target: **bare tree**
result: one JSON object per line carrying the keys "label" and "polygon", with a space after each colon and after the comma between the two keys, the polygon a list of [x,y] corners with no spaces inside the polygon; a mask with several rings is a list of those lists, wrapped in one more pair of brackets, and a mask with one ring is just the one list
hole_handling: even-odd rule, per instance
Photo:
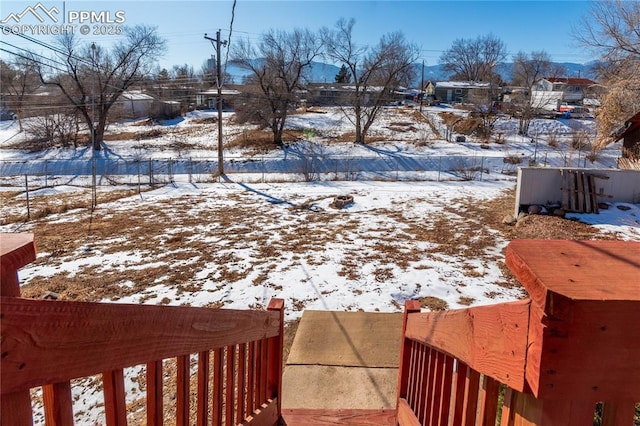
{"label": "bare tree", "polygon": [[22,118],[27,106],[25,103],[27,96],[32,93],[41,85],[35,69],[31,62],[27,59],[23,57],[17,57],[11,65],[0,60],[0,86],[4,92],[10,95],[10,101],[7,106],[15,111],[17,117],[20,131],[23,130]]}
{"label": "bare tree", "polygon": [[640,17],[640,3],[633,1],[612,0],[604,2],[593,2],[588,15],[585,16],[580,26],[573,29],[573,35],[580,44],[591,49],[600,56],[601,62],[597,70],[600,82],[609,89],[600,100],[601,106],[597,112],[599,137],[597,143],[598,147],[602,147],[612,140],[608,135],[626,119],[640,110],[640,33],[639,29]]}
{"label": "bare tree", "polygon": [[559,77],[565,74],[565,70],[563,66],[552,62],[551,58],[547,52],[543,51],[534,51],[529,54],[521,51],[516,54],[513,58],[513,68],[512,85],[521,86],[530,89],[536,82],[545,77]]}
{"label": "bare tree", "polygon": [[364,143],[367,133],[375,121],[380,110],[385,105],[393,98],[393,92],[400,86],[409,84],[414,76],[413,64],[418,58],[419,50],[416,45],[407,42],[402,33],[394,32],[383,36],[375,47],[358,46],[353,39],[353,28],[356,22],[352,19],[348,21],[341,19],[336,24],[335,29],[323,28],[322,33],[327,46],[327,55],[333,60],[344,64],[351,76],[353,87],[353,91],[349,100],[349,110],[345,110],[346,116],[355,125],[355,143]]}
{"label": "bare tree", "polygon": [[[151,72],[153,63],[165,50],[165,41],[157,35],[155,28],[140,25],[125,29],[125,38],[108,50],[94,44],[80,44],[76,36],[72,34],[65,34],[58,39],[59,46],[56,51],[55,66],[50,68],[42,65],[39,61],[33,61],[43,84],[58,87],[66,99],[80,113],[93,137],[93,149],[100,150],[110,110],[124,91],[143,80],[145,75]],[[66,68],[63,72],[54,73],[60,63],[64,63]]]}
{"label": "bare tree", "polygon": [[547,77],[556,77],[564,75],[565,71],[563,66],[553,63],[547,52],[543,51],[535,51],[528,54],[524,52],[520,51],[513,58],[514,67],[512,81],[513,85],[522,87],[522,89],[512,93],[511,98],[510,112],[519,119],[519,134],[524,135],[528,134],[528,130],[532,119],[552,101],[551,99],[545,99],[545,96],[538,96],[532,99],[533,88],[536,83],[543,78]]}
{"label": "bare tree", "polygon": [[499,77],[495,71],[496,66],[507,58],[507,50],[505,44],[498,38],[492,34],[489,34],[484,36],[480,36],[475,39],[456,39],[450,48],[443,53],[440,58],[444,70],[454,73],[457,79],[469,81],[481,81],[494,82]]}
{"label": "bare tree", "polygon": [[246,82],[254,88],[249,90],[252,96],[246,99],[245,109],[252,110],[254,118],[273,132],[273,142],[278,145],[284,144],[282,139],[285,123],[290,109],[295,105],[297,91],[303,88],[307,72],[313,61],[321,52],[322,45],[317,35],[308,30],[296,29],[290,32],[271,30],[263,35],[257,46],[252,44],[247,40],[241,40],[234,46],[233,55],[235,63],[252,72]]}

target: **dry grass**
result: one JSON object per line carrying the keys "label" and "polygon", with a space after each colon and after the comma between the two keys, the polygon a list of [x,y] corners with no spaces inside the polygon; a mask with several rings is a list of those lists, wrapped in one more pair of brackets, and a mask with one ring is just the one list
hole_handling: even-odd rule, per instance
{"label": "dry grass", "polygon": [[[365,247],[346,251],[337,274],[351,281],[358,281],[366,277],[362,266],[375,261],[374,282],[384,283],[394,279],[393,268],[409,269],[427,256],[437,259],[447,255],[461,260],[460,267],[466,277],[473,278],[483,275],[470,264],[502,263],[502,256],[488,251],[495,246],[496,232],[507,240],[520,238],[559,239],[578,239],[611,238],[582,223],[549,216],[528,216],[513,226],[502,223],[503,218],[512,212],[515,191],[508,191],[502,196],[487,202],[461,198],[443,212],[428,218],[407,216],[402,208],[391,210],[381,209],[375,213],[395,221],[394,227],[381,228],[375,223],[363,223],[357,220],[345,221],[340,211],[315,212],[303,209],[297,210],[300,220],[288,223],[286,228],[280,227],[278,218],[264,214],[262,209],[241,203],[204,209],[189,210],[198,200],[188,196],[156,203],[145,209],[117,210],[99,209],[91,215],[87,194],[73,194],[41,199],[33,210],[48,212],[32,222],[38,242],[39,252],[49,254],[36,262],[53,267],[68,257],[77,257],[96,249],[104,253],[142,253],[149,265],[144,268],[135,267],[140,261],[123,259],[123,264],[79,267],[72,277],[62,272],[46,278],[36,277],[23,287],[25,297],[38,297],[48,291],[59,293],[62,299],[95,301],[105,298],[114,300],[133,294],[153,296],[147,289],[159,284],[175,289],[178,295],[198,291],[202,277],[198,279],[193,274],[209,265],[219,265],[208,279],[223,285],[247,279],[254,270],[253,285],[281,285],[270,281],[270,273],[286,253],[305,260],[310,264],[321,264],[325,246],[336,241],[365,241]],[[134,190],[100,194],[103,202],[116,200],[136,194]],[[48,217],[75,209],[74,220],[51,222]],[[249,264],[239,253],[250,246],[256,252]],[[212,249],[211,243],[199,238],[205,228],[209,240],[218,240],[223,244]],[[506,281],[499,284],[507,288],[517,286],[505,269]],[[415,243],[428,243],[429,249],[419,250],[411,249]],[[17,202],[14,197],[3,193],[3,202]],[[312,204],[321,200],[299,200],[298,205]],[[268,229],[278,229],[279,238],[273,238]]]}

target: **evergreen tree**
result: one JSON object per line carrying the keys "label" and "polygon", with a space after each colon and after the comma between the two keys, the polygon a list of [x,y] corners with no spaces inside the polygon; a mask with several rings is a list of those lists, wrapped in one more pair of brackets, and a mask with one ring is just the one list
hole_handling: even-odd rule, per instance
{"label": "evergreen tree", "polygon": [[344,64],[343,64],[340,69],[338,73],[335,77],[335,82],[338,83],[350,83],[351,79],[351,76],[349,71],[346,65]]}

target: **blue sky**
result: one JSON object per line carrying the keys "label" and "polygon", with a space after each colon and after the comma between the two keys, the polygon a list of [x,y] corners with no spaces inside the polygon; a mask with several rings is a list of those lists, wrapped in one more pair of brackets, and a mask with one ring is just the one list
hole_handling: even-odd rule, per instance
{"label": "blue sky", "polygon": [[[237,0],[231,42],[240,37],[258,40],[261,33],[270,29],[290,30],[297,27],[317,30],[324,26],[332,27],[339,18],[356,19],[355,38],[358,43],[374,45],[384,33],[401,30],[409,40],[421,47],[421,57],[428,66],[438,64],[440,55],[458,38],[473,38],[491,33],[501,39],[506,45],[510,56],[520,51],[528,52],[544,50],[556,61],[582,63],[595,59],[591,53],[576,45],[571,35],[573,27],[579,26],[581,18],[588,14],[589,2],[583,0],[561,1],[542,0],[536,1],[481,1],[434,1],[430,0],[402,1],[333,0],[315,1],[297,0],[273,1],[261,0],[257,1]],[[157,26],[159,34],[168,41],[168,51],[160,65],[169,68],[175,64],[191,64],[197,71],[214,52],[210,43],[203,38],[205,32],[214,37],[217,29],[221,29],[223,40],[229,36],[233,2],[212,0],[190,1],[55,1],[39,0],[47,10],[55,6],[58,10],[108,12],[112,20],[118,11],[124,12],[125,26],[143,23]],[[29,6],[35,6],[39,1],[23,2],[3,0],[0,6],[0,21],[12,13],[19,13]],[[81,39],[106,45],[113,41],[114,36],[89,34]],[[29,49],[29,43],[10,35],[2,35],[2,40]],[[38,22],[26,15],[19,24]],[[33,35],[34,38],[50,41],[49,37]],[[6,57],[6,52],[0,52],[0,56]],[[89,22],[92,28],[97,23]],[[10,20],[7,25],[16,23]]]}

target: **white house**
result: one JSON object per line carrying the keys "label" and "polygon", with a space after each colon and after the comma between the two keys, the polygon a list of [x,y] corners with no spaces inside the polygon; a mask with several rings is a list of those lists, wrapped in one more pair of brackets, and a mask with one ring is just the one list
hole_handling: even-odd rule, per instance
{"label": "white house", "polygon": [[537,108],[554,111],[558,109],[561,104],[576,105],[582,105],[589,88],[598,83],[586,78],[573,78],[569,77],[555,78],[547,77],[537,81],[532,88],[531,97],[531,105]]}
{"label": "white house", "polygon": [[140,91],[128,91],[122,93],[118,102],[121,106],[124,114],[129,117],[134,118],[148,117],[151,113],[155,100],[152,96],[145,94]]}

